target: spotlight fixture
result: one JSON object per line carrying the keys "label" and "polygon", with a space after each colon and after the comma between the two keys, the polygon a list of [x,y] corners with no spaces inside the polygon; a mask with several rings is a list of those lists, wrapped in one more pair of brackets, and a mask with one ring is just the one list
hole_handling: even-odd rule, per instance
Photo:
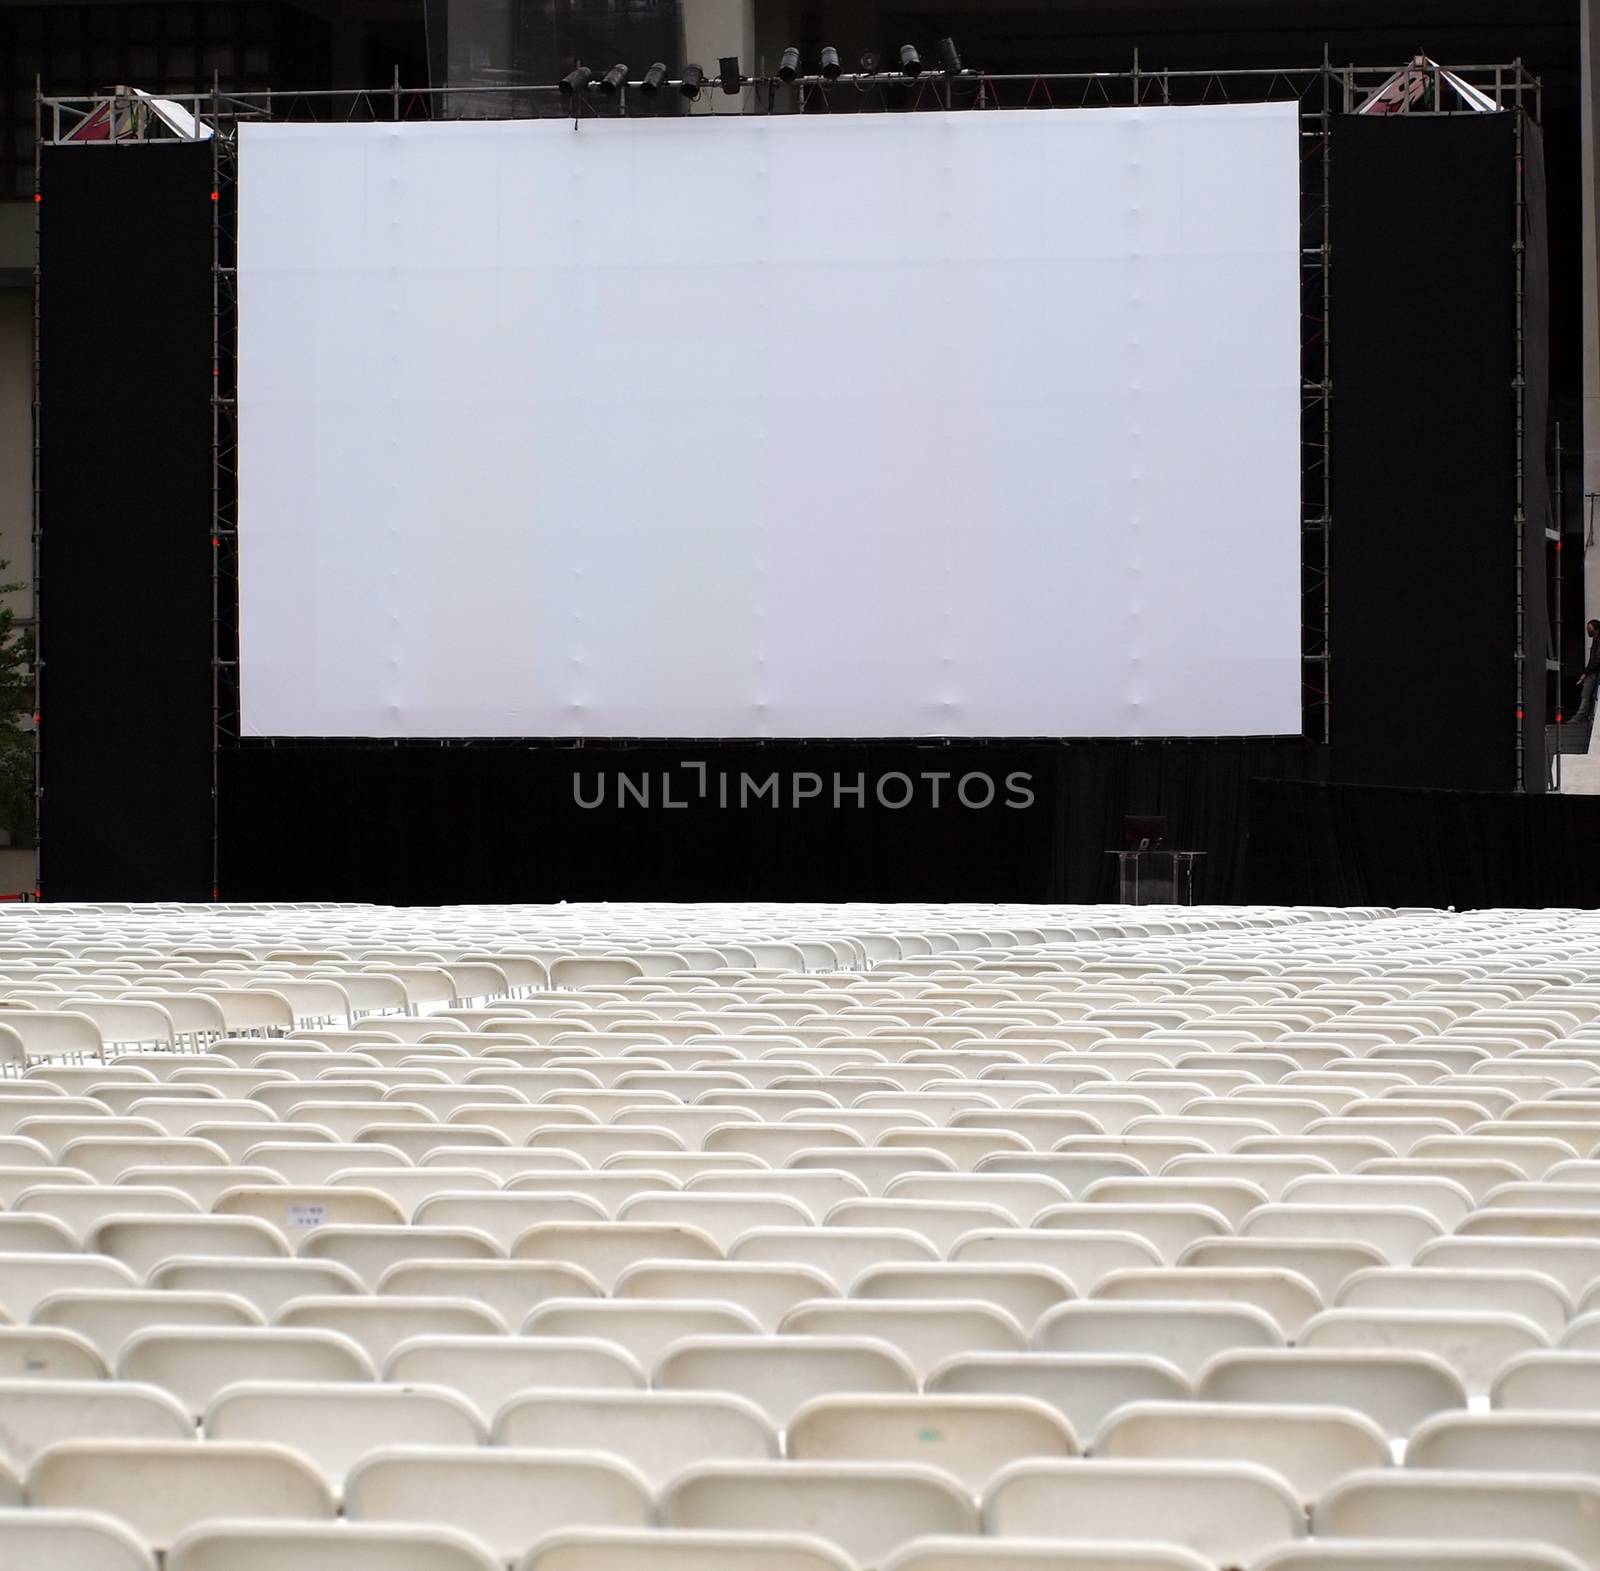
{"label": "spotlight fixture", "polygon": [[640,91],[652,95],[658,92],[667,74],[667,67],[664,62],[656,62],[651,65],[645,73],[640,83]]}
{"label": "spotlight fixture", "polygon": [[571,97],[580,92],[586,87],[591,79],[592,73],[588,67],[579,65],[561,79],[558,85],[563,97]]}
{"label": "spotlight fixture", "polygon": [[900,67],[902,73],[909,77],[917,77],[921,72],[923,68],[919,53],[915,45],[907,43],[901,46],[899,53]]}
{"label": "spotlight fixture", "polygon": [[777,75],[780,79],[786,82],[792,82],[799,74],[800,53],[797,47],[789,46],[783,51]]}
{"label": "spotlight fixture", "polygon": [[840,59],[837,48],[833,46],[824,46],[820,53],[820,73],[823,78],[830,80],[837,79],[841,73]]}
{"label": "spotlight fixture", "polygon": [[628,72],[626,64],[619,62],[607,71],[598,83],[598,89],[602,94],[613,95],[626,85]]}
{"label": "spotlight fixture", "polygon": [[737,56],[719,58],[719,84],[724,94],[733,95],[740,93],[742,83],[739,61]]}
{"label": "spotlight fixture", "polygon": [[705,78],[704,69],[698,64],[691,63],[685,66],[679,90],[686,99],[697,100],[700,96]]}
{"label": "spotlight fixture", "polygon": [[953,38],[945,37],[939,40],[938,46],[943,70],[950,75],[960,74],[963,70],[962,60]]}
{"label": "spotlight fixture", "polygon": [[874,75],[878,69],[879,59],[875,51],[868,50],[863,52],[859,58],[858,67],[861,74],[868,76]]}

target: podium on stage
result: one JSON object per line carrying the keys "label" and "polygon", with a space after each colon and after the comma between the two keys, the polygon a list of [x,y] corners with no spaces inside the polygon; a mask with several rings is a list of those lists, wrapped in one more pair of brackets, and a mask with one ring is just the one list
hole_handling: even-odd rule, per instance
{"label": "podium on stage", "polygon": [[1119,866],[1119,901],[1126,905],[1172,905],[1187,906],[1195,904],[1195,872],[1204,852],[1144,846],[1135,849],[1106,852],[1117,858]]}

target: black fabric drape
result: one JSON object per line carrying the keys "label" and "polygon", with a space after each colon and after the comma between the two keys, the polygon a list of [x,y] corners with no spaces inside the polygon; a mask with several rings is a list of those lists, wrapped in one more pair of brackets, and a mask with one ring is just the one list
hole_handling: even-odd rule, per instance
{"label": "black fabric drape", "polygon": [[203,143],[45,147],[40,174],[40,423],[41,885],[48,899],[206,899],[211,885],[211,625],[212,153]]}
{"label": "black fabric drape", "polygon": [[1244,889],[1248,899],[1266,903],[1369,904],[1475,907],[1595,906],[1600,903],[1600,797],[1454,792],[1259,780],[1249,789],[1251,833]]}

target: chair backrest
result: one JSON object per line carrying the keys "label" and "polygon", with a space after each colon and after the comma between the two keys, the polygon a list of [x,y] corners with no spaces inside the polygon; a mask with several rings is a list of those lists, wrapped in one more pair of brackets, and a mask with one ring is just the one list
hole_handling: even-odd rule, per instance
{"label": "chair backrest", "polygon": [[706,1465],[681,1474],[662,1495],[661,1518],[667,1527],[724,1531],[808,1532],[843,1550],[864,1568],[879,1566],[890,1553],[912,1540],[934,1534],[977,1533],[979,1517],[971,1499],[949,1479],[931,1468],[897,1464],[824,1463],[789,1460],[784,1462]]}
{"label": "chair backrest", "polygon": [[610,1293],[624,1271],[642,1261],[680,1260],[703,1261],[723,1259],[723,1252],[712,1238],[701,1229],[685,1225],[613,1222],[557,1222],[532,1226],[517,1239],[510,1252],[512,1259],[546,1261],[575,1265],[590,1273],[605,1292]]}
{"label": "chair backrest", "polygon": [[483,1261],[505,1258],[491,1236],[477,1229],[412,1226],[333,1225],[317,1226],[305,1234],[297,1252],[300,1258],[336,1262],[349,1268],[371,1291],[392,1266],[416,1260],[452,1260]]}
{"label": "chair backrest", "polygon": [[1346,1408],[1238,1403],[1158,1402],[1130,1404],[1112,1413],[1093,1439],[1095,1457],[1137,1461],[1167,1460],[1247,1462],[1266,1467],[1284,1478],[1305,1504],[1316,1500],[1334,1481],[1353,1472],[1390,1465],[1391,1441],[1375,1423]]}
{"label": "chair backrest", "polygon": [[646,1368],[652,1368],[665,1349],[685,1337],[759,1335],[763,1329],[751,1314],[731,1304],[708,1300],[682,1300],[667,1302],[607,1299],[553,1299],[532,1308],[521,1328],[524,1335],[589,1336],[621,1345]]}
{"label": "chair backrest", "polygon": [[653,1371],[652,1384],[662,1390],[728,1392],[750,1399],[780,1430],[803,1403],[819,1395],[839,1392],[913,1394],[919,1385],[915,1370],[903,1355],[884,1343],[863,1337],[780,1336],[694,1337],[678,1342],[663,1355]]}
{"label": "chair backrest", "polygon": [[1523,1354],[1510,1360],[1500,1371],[1491,1390],[1491,1406],[1498,1410],[1586,1411],[1600,1407],[1600,1354],[1586,1351],[1561,1349]]}
{"label": "chair backrest", "polygon": [[1341,1308],[1322,1312],[1303,1327],[1298,1342],[1307,1349],[1344,1348],[1363,1350],[1421,1351],[1436,1354],[1462,1377],[1470,1395],[1486,1395],[1500,1369],[1515,1355],[1548,1348],[1549,1338],[1536,1324],[1518,1315],[1456,1310],[1396,1310]]}
{"label": "chair backrest", "polygon": [[753,1533],[702,1532],[653,1528],[641,1530],[578,1530],[558,1533],[542,1541],[517,1562],[516,1571],[858,1571],[853,1562],[838,1549],[813,1536],[763,1532]]}
{"label": "chair backrest", "polygon": [[1572,1299],[1556,1280],[1533,1271],[1483,1271],[1412,1267],[1404,1268],[1377,1268],[1357,1273],[1345,1281],[1334,1307],[1379,1310],[1459,1311],[1515,1314],[1533,1322],[1553,1341],[1561,1336],[1572,1313]]}
{"label": "chair backrest", "polygon": [[1600,1420],[1587,1413],[1476,1412],[1443,1414],[1425,1422],[1407,1441],[1405,1466],[1428,1469],[1585,1474],[1600,1474]]}
{"label": "chair backrest", "polygon": [[218,1392],[232,1383],[255,1380],[323,1382],[375,1381],[376,1366],[354,1341],[338,1333],[326,1330],[193,1326],[180,1329],[151,1328],[135,1334],[124,1344],[115,1364],[118,1379],[148,1382],[174,1394],[197,1420]]}
{"label": "chair backrest", "polygon": [[1215,1355],[1234,1349],[1283,1347],[1284,1337],[1276,1322],[1262,1311],[1243,1304],[1226,1306],[1207,1303],[1122,1302],[1098,1300],[1066,1302],[1049,1311],[1036,1326],[1032,1340],[1036,1349],[1043,1352],[1144,1354],[1172,1363],[1193,1379]]}
{"label": "chair backrest", "polygon": [[175,1256],[241,1256],[262,1259],[285,1258],[291,1253],[282,1232],[259,1219],[209,1216],[142,1216],[131,1211],[98,1224],[85,1240],[85,1251],[107,1255],[120,1260],[142,1278],[164,1261]]}
{"label": "chair backrest", "polygon": [[135,1290],[139,1285],[139,1278],[119,1261],[99,1256],[72,1255],[53,1252],[31,1253],[6,1253],[0,1272],[0,1303],[12,1319],[20,1323],[29,1320],[37,1303],[57,1292],[96,1289]]}
{"label": "chair backrest", "polygon": [[1335,1486],[1312,1510],[1313,1535],[1328,1538],[1401,1538],[1472,1542],[1493,1539],[1549,1544],[1569,1551],[1588,1567],[1600,1566],[1600,1485],[1581,1475],[1405,1469],[1359,1474]]}
{"label": "chair backrest", "polygon": [[534,1449],[573,1449],[606,1453],[627,1461],[658,1490],[683,1469],[712,1461],[765,1461],[779,1456],[779,1435],[771,1422],[751,1401],[726,1393],[703,1393],[626,1391],[538,1390],[511,1395],[496,1417],[493,1438],[496,1445]]}
{"label": "chair backrest", "polygon": [[1144,1400],[1184,1400],[1194,1395],[1191,1384],[1176,1366],[1154,1357],[1030,1352],[1018,1354],[969,1354],[950,1360],[928,1376],[924,1386],[929,1395],[986,1395],[1019,1396],[1035,1399],[1057,1410],[1077,1437],[1092,1436],[1108,1413],[1130,1402]]}
{"label": "chair backrest", "polygon": [[661,1301],[698,1300],[731,1304],[750,1313],[765,1332],[776,1332],[785,1314],[798,1303],[830,1295],[837,1290],[829,1278],[810,1266],[739,1261],[645,1263],[629,1268],[616,1282],[612,1296],[619,1300]]}
{"label": "chair backrest", "polygon": [[226,1388],[209,1404],[202,1421],[206,1439],[270,1442],[287,1446],[313,1463],[336,1486],[366,1454],[392,1445],[473,1446],[487,1442],[487,1430],[478,1412],[459,1394],[437,1387],[355,1383],[272,1381],[235,1383]]}
{"label": "chair backrest", "polygon": [[166,1556],[166,1571],[261,1571],[270,1566],[292,1566],[297,1571],[501,1571],[501,1562],[477,1541],[451,1529],[420,1524],[236,1522],[194,1528],[183,1534]]}
{"label": "chair backrest", "polygon": [[876,1338],[899,1350],[922,1377],[947,1359],[968,1352],[1022,1352],[1028,1344],[1024,1329],[1009,1312],[977,1301],[851,1299],[826,1299],[799,1304],[786,1315],[779,1329],[784,1335],[802,1335]]}
{"label": "chair backrest", "polygon": [[535,1451],[496,1447],[472,1450],[402,1445],[367,1456],[347,1477],[344,1496],[345,1514],[351,1521],[424,1521],[453,1528],[479,1539],[504,1560],[511,1560],[542,1535],[570,1527],[647,1527],[654,1518],[654,1501],[644,1477],[623,1462],[588,1451]]}
{"label": "chair backrest", "polygon": [[929,1537],[889,1557],[882,1571],[1214,1571],[1211,1562],[1190,1550],[1171,1544],[1072,1540],[1044,1541],[1018,1538],[990,1537],[974,1540]]}
{"label": "chair backrest", "polygon": [[755,1229],[741,1237],[728,1253],[730,1261],[803,1266],[823,1274],[841,1293],[848,1293],[854,1280],[869,1267],[891,1262],[924,1263],[938,1260],[937,1251],[925,1236],[905,1230],[855,1228],[804,1227]]}
{"label": "chair backrest", "polygon": [[1069,1457],[1078,1454],[1078,1440],[1057,1410],[1036,1399],[1012,1396],[918,1394],[901,1396],[823,1396],[810,1401],[792,1417],[786,1434],[785,1455],[802,1461],[916,1463],[933,1466],[954,1477],[977,1496],[1000,1468],[1027,1457]]}
{"label": "chair backrest", "polygon": [[98,1380],[106,1378],[109,1372],[106,1362],[92,1344],[78,1333],[58,1328],[0,1324],[0,1379],[65,1380]]}
{"label": "chair backrest", "polygon": [[146,1283],[151,1290],[223,1293],[248,1301],[268,1322],[283,1304],[295,1298],[314,1295],[363,1293],[363,1284],[348,1268],[331,1261],[220,1256],[177,1256],[168,1258],[150,1272]]}
{"label": "chair backrest", "polygon": [[458,1393],[474,1406],[486,1425],[491,1425],[507,1397],[530,1388],[639,1389],[646,1385],[646,1370],[619,1346],[599,1340],[546,1337],[449,1337],[423,1336],[402,1344],[393,1352],[382,1370],[385,1382],[436,1384]]}
{"label": "chair backrest", "polygon": [[250,1302],[229,1293],[160,1291],[98,1288],[69,1290],[49,1295],[34,1307],[32,1322],[76,1331],[92,1343],[110,1363],[114,1363],[126,1341],[134,1334],[152,1327],[200,1326],[238,1328],[264,1325],[264,1318]]}
{"label": "chair backrest", "polygon": [[1567,1551],[1548,1545],[1528,1543],[1494,1543],[1476,1544],[1395,1539],[1349,1540],[1317,1539],[1273,1553],[1260,1561],[1253,1571],[1582,1571],[1583,1563]]}
{"label": "chair backrest", "polygon": [[101,1438],[167,1440],[193,1439],[194,1422],[176,1398],[154,1386],[93,1380],[23,1378],[0,1380],[0,1455],[21,1473],[41,1451],[56,1443],[88,1434]]}
{"label": "chair backrest", "polygon": [[282,1447],[240,1442],[154,1441],[140,1440],[75,1440],[59,1443],[38,1456],[28,1470],[26,1488],[31,1505],[102,1512],[129,1526],[150,1548],[163,1553],[181,1532],[201,1522],[221,1517],[282,1518],[332,1521],[335,1503],[329,1486],[308,1462]]}
{"label": "chair backrest", "polygon": [[275,1313],[273,1325],[288,1328],[315,1328],[338,1332],[362,1347],[377,1368],[381,1366],[395,1347],[409,1338],[426,1335],[504,1335],[509,1329],[502,1318],[482,1305],[450,1297],[424,1297],[384,1294],[372,1297],[349,1295],[312,1296],[291,1300]]}
{"label": "chair backrest", "polygon": [[1311,1406],[1327,1403],[1329,1391],[1337,1391],[1339,1404],[1366,1415],[1394,1439],[1409,1435],[1423,1420],[1437,1413],[1466,1408],[1469,1396],[1461,1377],[1438,1356],[1420,1351],[1297,1348],[1226,1352],[1209,1363],[1195,1386],[1201,1401]]}
{"label": "chair backrest", "polygon": [[34,1566],[52,1571],[155,1571],[155,1560],[141,1539],[124,1525],[95,1510],[55,1510],[38,1507],[19,1508],[15,1503],[0,1507],[0,1565],[20,1571]]}
{"label": "chair backrest", "polygon": [[1272,1550],[1306,1535],[1304,1508],[1280,1476],[1249,1463],[1097,1461],[1020,1462],[1005,1470],[985,1493],[983,1515],[985,1532],[1035,1538],[1154,1539],[1191,1548],[1218,1566],[1246,1566]]}

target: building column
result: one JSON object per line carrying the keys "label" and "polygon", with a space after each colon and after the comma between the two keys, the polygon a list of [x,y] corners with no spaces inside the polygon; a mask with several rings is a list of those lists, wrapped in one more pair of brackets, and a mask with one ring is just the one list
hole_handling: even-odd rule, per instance
{"label": "building column", "polygon": [[[716,78],[720,57],[738,55],[742,74],[747,77],[757,74],[758,63],[755,58],[754,0],[683,0],[684,62],[700,64],[709,82]],[[693,106],[693,113],[742,113],[744,95],[735,99],[721,93],[707,91]]]}
{"label": "building column", "polygon": [[[1587,521],[1592,506],[1600,513],[1600,259],[1597,255],[1597,226],[1600,222],[1600,205],[1596,184],[1600,171],[1596,155],[1597,128],[1600,124],[1600,75],[1596,55],[1600,0],[1580,0],[1581,84],[1582,313],[1583,355],[1583,466],[1584,514]],[[1600,614],[1600,542],[1584,556],[1584,594],[1585,616]]]}

